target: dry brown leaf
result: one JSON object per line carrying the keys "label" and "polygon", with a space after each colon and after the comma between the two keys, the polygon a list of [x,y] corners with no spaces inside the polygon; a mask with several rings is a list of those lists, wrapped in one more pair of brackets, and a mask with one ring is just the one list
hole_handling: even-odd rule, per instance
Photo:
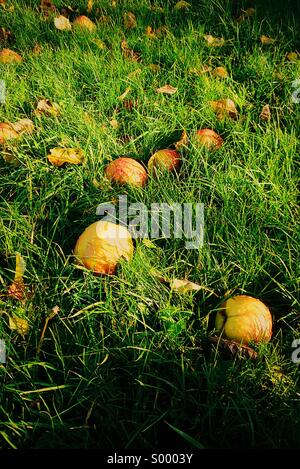
{"label": "dry brown leaf", "polygon": [[69,19],[62,15],[58,16],[59,17],[54,18],[54,23],[55,27],[59,30],[71,30],[72,28],[72,26],[69,20]]}
{"label": "dry brown leaf", "polygon": [[212,69],[213,68],[207,65],[204,65],[200,67],[194,67],[189,69],[189,72],[191,73],[198,74],[196,75],[200,76],[207,73],[211,72]]}
{"label": "dry brown leaf", "polygon": [[13,127],[11,123],[0,123],[0,144],[2,145],[6,143],[11,140],[18,139],[20,136],[16,130]]}
{"label": "dry brown leaf", "polygon": [[10,41],[11,39],[12,41],[13,36],[11,32],[3,27],[1,27],[0,30],[0,43],[2,44]]}
{"label": "dry brown leaf", "polygon": [[42,117],[40,116],[44,115],[48,117],[57,116],[60,112],[60,108],[58,104],[54,102],[53,101],[52,103],[50,99],[43,99],[39,101],[38,100],[37,106],[34,112],[34,114],[38,117]]}
{"label": "dry brown leaf", "polygon": [[29,331],[29,324],[27,320],[23,318],[21,318],[15,315],[9,317],[9,328],[12,330],[14,330],[19,334],[24,337]]}
{"label": "dry brown leaf", "polygon": [[5,48],[0,51],[0,63],[6,64],[15,63],[21,63],[23,60],[22,56],[8,48]]}
{"label": "dry brown leaf", "polygon": [[133,61],[135,61],[137,62],[141,60],[140,54],[129,48],[127,44],[127,42],[125,39],[121,41],[121,48],[125,57]]}
{"label": "dry brown leaf", "polygon": [[154,30],[151,26],[147,26],[146,31],[145,29],[145,34],[148,38],[153,39],[157,38],[156,34]]}
{"label": "dry brown leaf", "polygon": [[91,12],[93,8],[93,0],[88,0],[87,5],[87,12],[90,13],[91,13]]}
{"label": "dry brown leaf", "polygon": [[38,43],[36,43],[32,50],[33,55],[37,55],[36,56],[40,54],[42,51],[42,46]]}
{"label": "dry brown leaf", "polygon": [[25,119],[21,119],[15,123],[11,124],[14,129],[19,135],[26,134],[32,134],[35,128],[34,124],[31,119],[23,118]]}
{"label": "dry brown leaf", "polygon": [[50,149],[50,153],[47,157],[50,163],[51,163],[56,166],[61,166],[65,163],[75,164],[75,165],[83,163],[84,157],[83,151],[79,148],[63,148],[55,147],[57,148]]}
{"label": "dry brown leaf", "polygon": [[212,108],[216,114],[217,118],[221,120],[227,117],[229,117],[233,119],[237,119],[238,117],[238,112],[236,108],[235,104],[232,100],[227,98],[228,99],[222,99],[214,101],[210,101],[210,104]]}
{"label": "dry brown leaf", "polygon": [[123,22],[126,29],[132,29],[136,27],[137,23],[136,18],[134,14],[130,12],[125,12],[123,16]]}
{"label": "dry brown leaf", "polygon": [[221,67],[217,67],[212,71],[213,76],[222,78],[226,78],[228,77],[228,73],[225,67],[219,66]]}
{"label": "dry brown leaf", "polygon": [[185,293],[189,291],[197,291],[201,290],[201,286],[195,283],[185,280],[174,279],[170,281],[170,285],[171,289],[179,293]]}
{"label": "dry brown leaf", "polygon": [[208,46],[211,47],[220,47],[224,45],[225,43],[225,42],[224,38],[220,37],[222,38],[215,37],[211,35],[204,35],[204,39],[206,40]]}
{"label": "dry brown leaf", "polygon": [[264,35],[262,35],[261,37],[260,35],[260,40],[262,45],[272,45],[275,41],[276,40],[268,36]]}
{"label": "dry brown leaf", "polygon": [[131,91],[131,87],[128,87],[123,94],[118,97],[119,100],[122,101],[123,101],[130,92]]}
{"label": "dry brown leaf", "polygon": [[245,10],[242,10],[242,14],[237,18],[237,22],[240,23],[247,19],[251,17],[255,14],[256,10],[253,8],[249,8]]}
{"label": "dry brown leaf", "polygon": [[246,358],[255,360],[259,357],[256,351],[250,347],[239,343],[232,340],[224,339],[219,337],[213,336],[208,339],[209,342],[217,347],[219,351],[224,357],[229,358],[233,358],[239,355]]}
{"label": "dry brown leaf", "polygon": [[180,140],[175,143],[175,146],[176,150],[180,150],[182,147],[187,146],[188,142],[188,136],[186,131],[184,130],[183,129]]}
{"label": "dry brown leaf", "polygon": [[111,16],[107,15],[100,15],[98,19],[98,22],[104,25],[104,24],[108,24],[110,23],[112,19]]}
{"label": "dry brown leaf", "polygon": [[260,119],[264,120],[265,121],[269,121],[271,118],[271,112],[269,104],[265,104],[267,105],[264,105],[262,111],[260,115]]}
{"label": "dry brown leaf", "polygon": [[53,13],[56,11],[56,7],[55,6],[52,2],[51,0],[41,0],[40,9],[44,14],[46,16],[47,16],[51,13]]}
{"label": "dry brown leaf", "polygon": [[173,94],[177,92],[177,88],[174,87],[170,85],[167,84],[162,87],[156,89],[156,90],[158,93],[169,94]]}
{"label": "dry brown leaf", "polygon": [[111,126],[112,127],[115,129],[117,129],[119,126],[119,124],[117,120],[115,119],[111,119],[109,122],[109,123]]}
{"label": "dry brown leaf", "polygon": [[286,54],[286,57],[288,61],[296,63],[299,59],[299,54],[296,52],[290,52]]}
{"label": "dry brown leaf", "polygon": [[174,7],[174,10],[188,10],[191,6],[191,4],[183,0],[181,0],[177,2]]}

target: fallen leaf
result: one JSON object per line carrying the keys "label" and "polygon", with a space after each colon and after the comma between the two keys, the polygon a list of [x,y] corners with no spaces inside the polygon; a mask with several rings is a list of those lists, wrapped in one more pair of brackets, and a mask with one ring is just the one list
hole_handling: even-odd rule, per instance
{"label": "fallen leaf", "polygon": [[116,8],[117,6],[117,1],[116,0],[112,0],[111,3],[112,8]]}
{"label": "fallen leaf", "polygon": [[38,55],[40,54],[42,50],[42,46],[39,43],[35,44],[35,45],[32,50],[33,55]]}
{"label": "fallen leaf", "polygon": [[211,35],[204,35],[204,39],[206,40],[208,46],[211,47],[220,47],[224,45],[225,43],[225,42],[224,38],[220,37],[222,38],[215,37]]}
{"label": "fallen leaf", "polygon": [[261,37],[260,35],[260,40],[263,46],[264,45],[270,45],[274,43],[275,41],[276,40],[268,36],[264,35],[262,35]]}
{"label": "fallen leaf", "polygon": [[34,124],[31,119],[23,118],[25,119],[21,119],[15,123],[11,124],[16,132],[18,132],[19,135],[26,134],[32,134],[35,128]]}
{"label": "fallen leaf", "polygon": [[107,49],[107,48],[106,44],[101,40],[96,38],[91,41],[96,45],[97,45],[98,48],[102,50]]}
{"label": "fallen leaf", "polygon": [[24,337],[29,331],[29,324],[27,320],[23,318],[21,318],[15,315],[9,317],[9,328],[12,330],[14,330],[19,334]]}
{"label": "fallen leaf", "polygon": [[127,78],[132,78],[141,73],[142,69],[141,71],[141,68],[139,68],[133,71],[128,74]]}
{"label": "fallen leaf", "polygon": [[87,12],[90,13],[91,13],[91,12],[93,8],[93,0],[88,0],[87,5]]}
{"label": "fallen leaf", "polygon": [[154,5],[152,5],[148,8],[152,11],[162,13],[164,11],[163,7],[158,6]]}
{"label": "fallen leaf", "polygon": [[98,19],[98,22],[102,24],[109,24],[111,22],[112,18],[108,15],[100,15]]}
{"label": "fallen leaf", "polygon": [[134,14],[130,12],[125,12],[123,16],[123,22],[126,29],[132,29],[136,27],[137,23],[136,18]]}
{"label": "fallen leaf", "polygon": [[26,294],[26,289],[23,278],[25,272],[26,266],[25,260],[24,259],[21,255],[20,253],[16,253],[16,261],[15,274],[13,282],[8,288],[8,292],[7,293],[9,297],[22,301],[27,295]]}
{"label": "fallen leaf", "polygon": [[207,73],[211,72],[212,68],[213,67],[206,65],[204,65],[200,67],[199,68],[195,67],[189,69],[189,72],[191,73],[198,74],[196,75],[200,76]]}
{"label": "fallen leaf", "polygon": [[234,358],[239,355],[246,358],[256,360],[258,356],[257,352],[252,348],[248,346],[239,343],[232,340],[225,339],[218,337],[214,336],[208,338],[208,342],[218,347],[219,352],[227,358]]}
{"label": "fallen leaf", "polygon": [[84,159],[84,155],[82,150],[79,148],[63,148],[55,147],[57,148],[50,149],[50,153],[47,157],[50,163],[51,163],[56,166],[61,166],[65,163],[76,164],[74,165],[80,164],[82,163]]}
{"label": "fallen leaf", "polygon": [[55,6],[52,2],[51,0],[41,0],[40,9],[43,12],[45,16],[47,16],[51,13],[55,12],[56,11],[56,7]]}
{"label": "fallen leaf", "polygon": [[71,30],[72,28],[72,26],[69,20],[69,19],[62,15],[58,16],[59,17],[54,18],[54,22],[55,26],[58,30]]}
{"label": "fallen leaf", "polygon": [[222,78],[226,78],[228,77],[228,73],[225,67],[219,66],[221,67],[217,67],[212,71],[213,76]]}
{"label": "fallen leaf", "polygon": [[8,48],[5,48],[0,51],[0,63],[4,64],[17,63],[21,63],[23,60],[22,56]]}
{"label": "fallen leaf", "polygon": [[242,14],[237,18],[237,22],[240,23],[246,19],[250,18],[251,17],[255,14],[256,10],[253,8],[249,8],[245,10],[242,10]]}
{"label": "fallen leaf", "polygon": [[188,142],[188,136],[186,131],[184,130],[183,129],[180,140],[175,143],[175,146],[176,150],[180,150],[182,147],[187,146]]}
{"label": "fallen leaf", "polygon": [[210,101],[210,104],[212,108],[216,114],[217,118],[221,120],[227,117],[229,117],[233,119],[237,119],[238,117],[238,112],[236,108],[235,104],[232,100],[227,98],[228,99],[222,99],[214,101]]}
{"label": "fallen leaf", "polygon": [[12,33],[8,30],[3,27],[1,27],[0,30],[0,43],[2,44],[11,41],[13,37]]}
{"label": "fallen leaf", "polygon": [[142,238],[142,243],[148,248],[153,249],[157,249],[157,247],[150,239],[144,238],[143,240]]}
{"label": "fallen leaf", "polygon": [[129,48],[127,44],[127,42],[125,39],[121,41],[121,48],[125,57],[132,60],[137,62],[141,60],[140,54]]}
{"label": "fallen leaf", "polygon": [[0,144],[2,145],[8,141],[12,140],[17,139],[20,137],[19,133],[14,129],[11,123],[0,123]]}
{"label": "fallen leaf", "polygon": [[59,105],[54,102],[53,101],[52,103],[50,99],[43,99],[39,101],[38,102],[34,113],[37,117],[41,117],[43,115],[50,117],[56,116],[60,113],[60,109]]}
{"label": "fallen leaf", "polygon": [[147,26],[146,31],[145,29],[145,34],[148,38],[153,39],[157,38],[156,34],[154,30],[151,26]]}
{"label": "fallen leaf", "polygon": [[170,32],[167,26],[162,26],[158,28],[157,28],[155,32],[157,36],[161,37],[170,34]]}
{"label": "fallen leaf", "polygon": [[155,72],[159,72],[161,69],[160,65],[156,64],[149,64],[149,66],[148,66],[151,70],[151,71]]}
{"label": "fallen leaf", "polygon": [[172,86],[167,84],[162,87],[156,89],[157,92],[160,93],[169,94],[173,94],[177,92],[177,88],[176,88]]}
{"label": "fallen leaf", "polygon": [[265,121],[269,121],[271,118],[271,113],[269,104],[265,104],[267,105],[264,105],[262,111],[260,115],[260,119],[264,120]]}
{"label": "fallen leaf", "polygon": [[112,127],[115,129],[117,129],[119,126],[119,124],[117,120],[115,119],[111,119],[109,122],[109,123],[111,126]]}
{"label": "fallen leaf", "polygon": [[293,62],[297,62],[299,58],[299,54],[296,52],[290,52],[286,54],[286,57],[288,61]]}
{"label": "fallen leaf", "polygon": [[195,283],[185,280],[174,279],[170,281],[170,285],[171,289],[179,293],[185,293],[189,291],[197,291],[201,290],[201,286]]}
{"label": "fallen leaf", "polygon": [[181,0],[177,2],[174,7],[174,10],[188,10],[191,6],[191,4],[183,0]]}
{"label": "fallen leaf", "polygon": [[123,94],[118,97],[119,100],[122,101],[123,101],[130,92],[131,91],[131,87],[128,87]]}

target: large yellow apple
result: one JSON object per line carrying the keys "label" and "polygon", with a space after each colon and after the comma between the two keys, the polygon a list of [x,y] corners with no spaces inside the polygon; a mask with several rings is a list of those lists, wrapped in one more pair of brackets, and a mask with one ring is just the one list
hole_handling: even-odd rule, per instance
{"label": "large yellow apple", "polygon": [[132,258],[134,250],[133,242],[131,236],[126,227],[102,220],[104,221],[98,221],[88,226],[78,239],[74,249],[74,254],[78,261],[88,269],[97,274],[114,274],[118,263],[122,258],[129,260]]}
{"label": "large yellow apple", "polygon": [[243,295],[238,295],[225,301],[217,312],[215,326],[218,334],[221,334],[226,338],[247,344],[251,341],[256,342],[267,342],[271,339],[272,333],[272,318],[269,309],[259,300],[249,296]]}
{"label": "large yellow apple", "polygon": [[147,173],[143,166],[137,161],[131,158],[125,157],[120,157],[111,162],[105,169],[105,176],[110,180],[116,182],[120,184],[126,184],[138,187],[144,186],[147,180]]}

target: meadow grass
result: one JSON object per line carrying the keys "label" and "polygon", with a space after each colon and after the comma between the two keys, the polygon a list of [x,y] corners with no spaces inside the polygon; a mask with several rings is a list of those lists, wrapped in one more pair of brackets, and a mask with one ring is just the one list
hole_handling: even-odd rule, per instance
{"label": "meadow grass", "polygon": [[[190,1],[190,10],[174,11],[175,1],[116,1],[95,1],[90,17],[98,23],[96,33],[56,30],[52,17],[44,18],[37,0],[7,0],[8,9],[0,9],[1,25],[15,35],[11,44],[2,39],[2,47],[10,47],[24,57],[23,64],[0,65],[0,78],[6,82],[6,103],[0,107],[0,121],[14,121],[26,117],[33,119],[36,127],[34,134],[24,137],[14,150],[17,163],[12,166],[0,156],[0,312],[0,336],[7,344],[8,363],[0,366],[0,448],[168,448],[277,448],[300,447],[299,366],[291,361],[293,339],[299,337],[299,209],[298,205],[300,105],[291,101],[292,82],[300,77],[300,62],[287,62],[285,53],[300,50],[298,2],[244,1]],[[79,235],[96,217],[97,204],[111,201],[126,193],[130,202],[203,202],[205,207],[205,243],[199,250],[185,250],[184,240],[155,240],[150,244],[137,239],[133,261],[121,265],[114,277],[98,277],[77,266],[71,253]],[[207,338],[214,334],[214,314],[226,294],[244,293],[261,299],[270,307],[274,320],[274,334],[270,344],[257,346],[258,358],[255,362],[244,357],[226,360],[216,349],[207,349]],[[102,176],[108,161],[125,154],[146,163],[152,153],[177,141],[185,128],[191,137],[197,128],[213,127],[226,142],[215,154],[198,147],[192,139],[183,152],[183,163],[178,173],[151,180],[143,190],[112,186]],[[24,304],[6,296],[6,291],[13,278],[16,251],[26,259],[26,281],[34,293]],[[82,147],[87,158],[84,165],[55,168],[45,158],[51,148],[62,145]],[[218,121],[208,102],[227,97],[238,105],[239,119]],[[198,292],[179,295],[158,278],[188,278],[204,287]],[[60,105],[60,116],[37,118],[33,112],[38,100],[47,98]],[[7,314],[15,313],[28,319],[31,331],[23,338],[8,328]],[[230,76],[224,80],[192,71],[205,65],[226,67]],[[140,63],[125,58],[120,45],[125,37],[129,47],[142,54]],[[203,38],[204,33],[225,37],[224,47],[209,48]],[[38,345],[47,314],[57,304],[61,312],[49,322],[40,351]],[[235,19],[240,8],[256,7],[256,15],[238,24]],[[129,10],[137,16],[137,28],[125,30],[122,15]],[[167,26],[163,36],[152,40],[145,35],[145,28]],[[80,13],[86,14],[86,1],[71,2],[71,20]],[[134,106],[128,110],[117,98],[129,87]],[[179,88],[174,95],[159,95],[155,89],[166,84]],[[264,104],[270,104],[272,117],[269,123],[258,118]],[[258,37],[264,33],[276,39],[271,46],[262,46]],[[61,10],[67,3],[57,0],[53,3]],[[37,42],[42,47],[39,55],[32,52]],[[102,49],[92,39],[104,41],[106,47]],[[149,6],[163,7],[163,11],[151,10]],[[109,125],[116,118],[119,128]]]}

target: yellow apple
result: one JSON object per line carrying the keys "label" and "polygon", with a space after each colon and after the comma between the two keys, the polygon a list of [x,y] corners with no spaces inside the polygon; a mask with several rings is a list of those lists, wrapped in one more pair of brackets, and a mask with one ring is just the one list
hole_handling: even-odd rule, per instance
{"label": "yellow apple", "polygon": [[214,130],[205,128],[206,129],[201,129],[197,131],[196,136],[198,141],[203,145],[210,150],[214,150],[218,149],[222,146],[224,142],[221,136],[217,134]]}
{"label": "yellow apple", "polygon": [[110,180],[116,182],[120,184],[126,184],[138,187],[144,186],[147,180],[147,173],[143,166],[138,162],[132,158],[124,157],[120,157],[113,161],[106,167],[105,172],[105,176]]}
{"label": "yellow apple", "polygon": [[267,342],[271,339],[272,333],[272,318],[269,309],[258,299],[245,295],[238,295],[225,301],[217,312],[215,326],[218,334],[222,334],[223,337],[246,344],[251,341],[256,342]]}
{"label": "yellow apple", "polygon": [[179,153],[175,150],[171,149],[164,149],[158,151],[151,156],[148,162],[148,169],[150,174],[155,174],[157,169],[165,170],[170,172],[178,168],[180,164],[180,157]]}
{"label": "yellow apple", "polygon": [[86,16],[82,15],[80,15],[73,21],[73,25],[78,28],[87,30],[91,32],[94,32],[96,29],[96,24]]}
{"label": "yellow apple", "polygon": [[97,274],[114,274],[116,270],[118,262],[123,258],[128,261],[132,258],[134,250],[133,242],[131,236],[126,227],[102,220],[94,223],[87,227],[78,239],[74,249],[74,254],[79,263],[83,264],[87,268]]}

